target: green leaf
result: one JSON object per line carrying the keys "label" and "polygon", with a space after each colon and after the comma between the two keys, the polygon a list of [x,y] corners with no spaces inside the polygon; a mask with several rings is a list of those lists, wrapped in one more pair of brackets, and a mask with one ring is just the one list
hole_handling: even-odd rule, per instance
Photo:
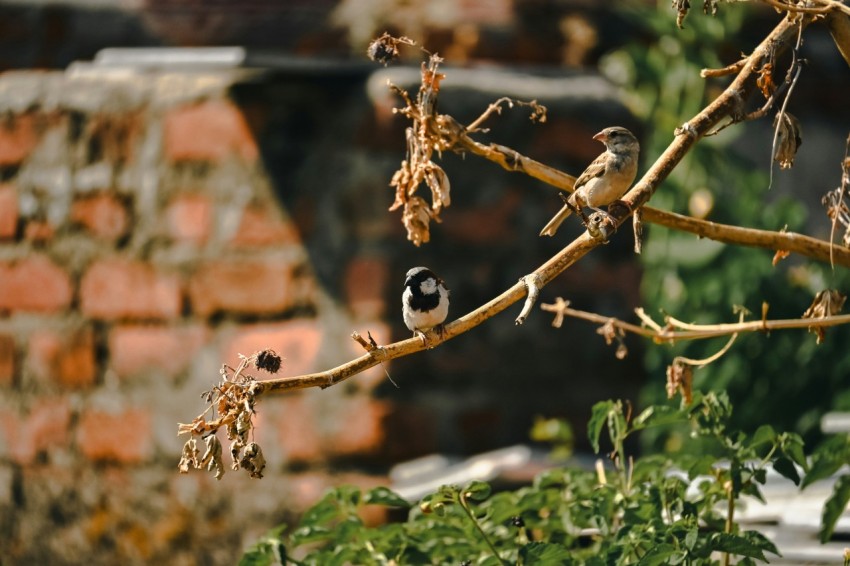
{"label": "green leaf", "polygon": [[686,420],[686,413],[673,407],[666,405],[653,405],[644,410],[633,420],[632,425],[633,430],[640,430],[647,427],[664,425],[678,423]]}
{"label": "green leaf", "polygon": [[410,503],[399,495],[388,488],[384,487],[376,487],[366,492],[363,496],[363,503],[366,504],[381,505],[393,507],[410,507]]}
{"label": "green leaf", "polygon": [[850,501],[850,475],[843,475],[837,480],[832,493],[826,502],[823,511],[820,531],[819,534],[820,541],[824,544],[830,540],[834,531],[837,521],[845,511],[848,501]]}
{"label": "green leaf", "polygon": [[538,564],[544,565],[555,564],[567,565],[576,563],[571,554],[564,546],[543,542],[532,542],[520,549],[519,554],[522,563],[528,566]]}
{"label": "green leaf", "polygon": [[599,440],[602,430],[606,423],[609,413],[613,410],[614,402],[610,400],[596,403],[592,409],[592,414],[588,424],[587,434],[592,447],[595,453],[600,453]]}
{"label": "green leaf", "polygon": [[791,433],[787,433],[783,439],[782,450],[784,454],[805,471],[809,470],[809,465],[804,450],[804,443],[802,439],[799,435]]}
{"label": "green leaf", "polygon": [[725,552],[736,555],[754,558],[765,561],[764,548],[762,544],[755,542],[744,536],[727,533],[716,533],[710,537],[709,543],[710,547],[713,551]]}
{"label": "green leaf", "polygon": [[466,498],[475,501],[483,501],[491,494],[492,490],[491,486],[486,482],[478,480],[474,480],[465,486],[463,490],[462,490]]}
{"label": "green leaf", "polygon": [[270,566],[274,564],[286,564],[286,548],[277,540],[264,540],[259,542],[243,554],[238,564],[240,566]]}
{"label": "green leaf", "polygon": [[832,476],[842,465],[850,460],[850,447],[847,435],[838,435],[829,439],[818,447],[812,455],[812,463],[805,477],[802,482],[801,489],[803,489],[815,482]]}
{"label": "green leaf", "polygon": [[765,444],[772,444],[776,440],[777,434],[771,425],[761,425],[752,436],[751,447],[755,448],[756,447]]}
{"label": "green leaf", "polygon": [[671,559],[677,552],[676,548],[670,544],[659,544],[653,546],[647,553],[643,555],[638,563],[638,566],[659,566],[669,564],[671,563]]}
{"label": "green leaf", "polygon": [[795,485],[799,485],[801,479],[797,470],[795,463],[788,458],[780,457],[773,462],[773,467],[776,472],[792,481]]}

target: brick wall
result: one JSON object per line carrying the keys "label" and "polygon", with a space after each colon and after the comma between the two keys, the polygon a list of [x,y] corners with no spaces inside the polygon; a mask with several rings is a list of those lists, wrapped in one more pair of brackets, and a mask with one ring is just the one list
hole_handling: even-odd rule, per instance
{"label": "brick wall", "polygon": [[[175,428],[204,409],[199,395],[217,380],[221,362],[236,363],[236,355],[271,346],[285,358],[283,372],[290,375],[328,368],[361,353],[349,332],[369,330],[379,343],[405,336],[398,309],[402,275],[411,265],[428,264],[445,276],[453,290],[452,315],[459,315],[491,298],[554,253],[563,242],[541,241],[534,234],[558,205],[553,192],[488,164],[446,156],[455,202],[427,247],[415,249],[405,241],[399,218],[385,211],[393,198],[388,182],[403,153],[403,123],[385,112],[392,102],[367,88],[368,75],[344,67],[319,76],[296,72],[256,73],[230,71],[189,73],[81,67],[70,73],[13,73],[0,76],[0,415],[0,554],[14,563],[233,563],[240,550],[269,528],[314,502],[329,484],[381,484],[391,463],[433,451],[471,453],[525,440],[534,414],[568,414],[578,425],[608,384],[634,392],[638,368],[620,366],[591,333],[575,341],[548,329],[549,320],[537,316],[517,330],[510,311],[474,333],[387,367],[401,388],[389,386],[381,366],[336,388],[261,399],[255,435],[269,462],[263,481],[229,471],[219,483],[208,473],[176,474],[181,444]],[[502,140],[551,163],[575,169],[596,153],[590,135],[610,118],[593,102],[557,96],[549,100],[551,127],[535,129],[520,112],[501,120]],[[587,299],[583,306],[620,314],[637,304],[638,275],[626,236],[603,250],[604,263],[585,262],[545,294]],[[486,106],[493,93],[446,86],[446,109],[464,120]],[[587,378],[611,374],[607,385]]]}

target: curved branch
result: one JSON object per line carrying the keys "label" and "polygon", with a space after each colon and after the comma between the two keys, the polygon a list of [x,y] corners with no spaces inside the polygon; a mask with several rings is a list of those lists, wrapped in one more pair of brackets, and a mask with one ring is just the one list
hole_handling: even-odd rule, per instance
{"label": "curved branch", "polygon": [[668,322],[668,326],[649,328],[626,322],[616,318],[600,315],[596,313],[573,309],[568,306],[570,302],[561,300],[553,304],[541,304],[541,309],[561,317],[567,316],[601,325],[610,325],[617,329],[651,339],[658,343],[706,339],[727,336],[743,332],[768,332],[772,330],[821,328],[850,324],[850,314],[825,316],[820,318],[757,320],[744,322],[700,325],[687,325],[688,330],[674,330],[678,325]]}

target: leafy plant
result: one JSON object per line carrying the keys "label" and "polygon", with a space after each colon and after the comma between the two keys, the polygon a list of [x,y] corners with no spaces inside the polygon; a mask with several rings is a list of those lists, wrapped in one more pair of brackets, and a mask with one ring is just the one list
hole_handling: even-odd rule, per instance
{"label": "leafy plant", "polygon": [[[777,432],[765,425],[750,436],[727,428],[732,408],[725,394],[695,392],[693,403],[676,408],[669,405],[652,406],[632,418],[629,405],[618,400],[596,403],[588,427],[589,440],[597,451],[610,447],[607,466],[600,459],[595,470],[560,467],[541,473],[529,487],[494,494],[487,483],[476,480],[462,487],[445,485],[413,506],[384,487],[363,492],[348,485],[331,490],[286,535],[278,528],[258,543],[243,556],[242,565],[443,564],[573,564],[593,566],[607,564],[728,564],[733,557],[737,564],[753,564],[779,552],[774,544],[758,531],[742,530],[735,520],[735,508],[745,496],[764,501],[761,489],[770,467],[796,484],[802,481],[798,470],[808,471],[804,485],[833,473],[838,459],[827,457],[841,447],[845,459],[850,450],[846,437],[823,448],[810,469],[798,434]],[[648,428],[682,423],[691,429],[693,438],[712,448],[712,454],[656,455],[635,459],[625,451],[625,439]],[[410,508],[406,522],[367,527],[357,514],[363,505],[376,505]],[[850,491],[844,482],[830,507],[842,510]]]}

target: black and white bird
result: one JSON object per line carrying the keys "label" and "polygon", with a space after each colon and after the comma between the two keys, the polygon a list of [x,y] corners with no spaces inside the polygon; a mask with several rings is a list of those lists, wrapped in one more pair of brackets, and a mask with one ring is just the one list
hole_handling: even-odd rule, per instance
{"label": "black and white bird", "polygon": [[432,328],[440,327],[447,317],[449,305],[449,290],[442,279],[429,269],[421,266],[412,268],[406,273],[405,286],[402,298],[403,308],[403,319],[406,325],[415,335],[420,335],[424,339],[424,332]]}

